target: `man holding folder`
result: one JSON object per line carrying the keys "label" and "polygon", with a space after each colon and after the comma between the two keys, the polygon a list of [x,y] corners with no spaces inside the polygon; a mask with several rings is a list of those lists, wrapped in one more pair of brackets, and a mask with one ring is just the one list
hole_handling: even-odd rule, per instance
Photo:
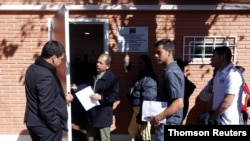
{"label": "man holding folder", "polygon": [[181,125],[182,123],[183,116],[184,98],[184,89],[185,81],[183,72],[174,60],[175,49],[172,41],[168,39],[163,39],[161,40],[160,40],[155,43],[155,47],[156,51],[155,56],[156,59],[159,64],[164,64],[165,68],[163,72],[163,77],[162,82],[160,82],[158,98],[159,101],[163,101],[167,102],[168,106],[160,113],[149,117],[150,119],[151,124],[156,126],[155,131],[156,137],[156,141],[164,141],[164,124],[159,124],[161,120],[166,119],[165,125]]}
{"label": "man holding folder", "polygon": [[110,141],[110,127],[112,123],[113,109],[113,103],[117,100],[119,99],[119,81],[116,76],[112,73],[110,69],[111,63],[111,56],[108,54],[102,53],[104,54],[100,54],[97,60],[96,65],[96,72],[90,80],[87,80],[86,84],[76,86],[75,84],[72,85],[72,89],[76,91],[80,90],[89,86],[93,89],[94,93],[90,95],[90,99],[94,101],[99,101],[100,105],[95,106],[87,111],[88,118],[87,129],[87,141],[95,141],[98,137],[99,136],[100,137],[102,141]]}

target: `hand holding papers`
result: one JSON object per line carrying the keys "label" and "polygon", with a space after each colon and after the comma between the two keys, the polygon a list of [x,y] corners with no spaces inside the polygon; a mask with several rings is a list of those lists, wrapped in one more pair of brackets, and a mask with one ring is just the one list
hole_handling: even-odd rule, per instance
{"label": "hand holding papers", "polygon": [[[153,116],[154,116],[160,113],[167,108],[167,102],[153,101],[143,101],[142,110],[142,121],[148,121],[150,120],[146,117]],[[163,120],[159,122],[164,124],[166,123],[166,119]]]}
{"label": "hand holding papers", "polygon": [[91,100],[90,95],[94,94],[94,92],[90,86],[87,87],[77,92],[76,95],[78,99],[86,111],[87,111],[95,106],[100,105],[99,101],[95,101]]}

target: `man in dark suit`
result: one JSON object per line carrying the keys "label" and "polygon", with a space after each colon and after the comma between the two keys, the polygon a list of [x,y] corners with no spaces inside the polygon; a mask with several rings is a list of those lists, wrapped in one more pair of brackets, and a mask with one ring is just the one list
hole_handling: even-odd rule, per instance
{"label": "man in dark suit", "polygon": [[67,107],[67,102],[72,102],[73,98],[71,94],[66,97],[59,79],[56,74],[56,69],[61,63],[64,57],[65,48],[59,42],[55,41],[48,41],[44,46],[42,50],[41,55],[36,59],[35,63],[29,66],[26,72],[25,78],[25,82],[26,100],[27,100],[25,116],[24,121],[26,124],[28,130],[33,141],[62,141],[63,130],[67,131],[67,122],[68,118]]}
{"label": "man in dark suit", "polygon": [[108,54],[102,53],[104,54],[100,54],[96,62],[96,73],[88,80],[87,80],[85,84],[77,85],[73,84],[72,87],[75,91],[81,90],[83,88],[87,86],[91,86],[95,93],[90,96],[91,100],[99,101],[101,104],[87,111],[88,118],[87,123],[87,140],[90,141],[94,141],[99,137],[101,141],[110,141],[110,127],[112,123],[113,109],[113,103],[117,100],[119,99],[119,82],[116,76],[112,73],[110,69],[111,63],[111,56]]}

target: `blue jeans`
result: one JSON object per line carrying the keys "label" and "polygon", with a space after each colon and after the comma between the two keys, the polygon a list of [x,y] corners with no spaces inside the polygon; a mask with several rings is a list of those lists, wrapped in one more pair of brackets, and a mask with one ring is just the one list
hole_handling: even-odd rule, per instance
{"label": "blue jeans", "polygon": [[155,127],[155,133],[156,141],[164,141],[164,124],[161,124]]}

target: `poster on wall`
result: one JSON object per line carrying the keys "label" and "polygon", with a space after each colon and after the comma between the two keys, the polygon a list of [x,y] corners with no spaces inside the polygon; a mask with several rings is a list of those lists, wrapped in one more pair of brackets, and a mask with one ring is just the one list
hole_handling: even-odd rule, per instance
{"label": "poster on wall", "polygon": [[118,30],[118,34],[117,32],[118,38],[118,44],[119,52],[148,52],[148,27],[119,27]]}

